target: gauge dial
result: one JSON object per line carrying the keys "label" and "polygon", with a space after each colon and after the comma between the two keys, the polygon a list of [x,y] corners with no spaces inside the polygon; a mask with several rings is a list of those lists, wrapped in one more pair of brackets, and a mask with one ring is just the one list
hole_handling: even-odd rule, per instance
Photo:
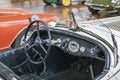
{"label": "gauge dial", "polygon": [[96,55],[94,54],[97,49],[97,46],[96,46],[92,44],[88,44],[87,49],[90,55]]}
{"label": "gauge dial", "polygon": [[86,48],[83,46],[81,46],[80,49],[81,52],[84,52]]}
{"label": "gauge dial", "polygon": [[74,41],[70,41],[68,45],[68,49],[69,51],[74,53],[78,52],[79,48],[79,44],[78,43]]}

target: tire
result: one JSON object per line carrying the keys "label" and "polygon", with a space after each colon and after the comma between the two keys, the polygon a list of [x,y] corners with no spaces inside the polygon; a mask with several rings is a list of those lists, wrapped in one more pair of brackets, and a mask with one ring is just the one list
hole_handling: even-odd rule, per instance
{"label": "tire", "polygon": [[12,43],[12,48],[17,48],[21,46],[22,46],[22,42],[24,38],[24,35],[26,30],[23,30],[18,36],[15,40],[13,44]]}
{"label": "tire", "polygon": [[98,14],[99,10],[96,10],[88,6],[88,10],[93,14]]}
{"label": "tire", "polygon": [[2,78],[2,80],[20,80],[20,78],[10,69],[5,65],[4,64],[0,62],[0,78]]}
{"label": "tire", "polygon": [[57,0],[56,5],[61,6],[62,6],[61,2],[59,1],[61,0]]}
{"label": "tire", "polygon": [[48,2],[45,0],[42,1],[47,5],[51,5],[51,2]]}
{"label": "tire", "polygon": [[65,6],[70,6],[71,4],[71,0],[67,0],[68,2],[69,3],[65,3],[65,0],[57,0],[57,1],[56,5]]}

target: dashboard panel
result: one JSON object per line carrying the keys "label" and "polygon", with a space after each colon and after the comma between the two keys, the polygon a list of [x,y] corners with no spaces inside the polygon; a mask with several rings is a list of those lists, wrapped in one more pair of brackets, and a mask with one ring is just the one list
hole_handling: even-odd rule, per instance
{"label": "dashboard panel", "polygon": [[59,42],[54,45],[62,49],[63,50],[65,51],[63,52],[70,54],[70,55],[79,56],[93,57],[97,57],[98,55],[101,51],[99,47],[92,43],[86,40],[82,39],[78,37],[76,37],[72,34],[64,34],[60,33],[62,34],[58,33],[52,33],[52,40],[57,42]]}

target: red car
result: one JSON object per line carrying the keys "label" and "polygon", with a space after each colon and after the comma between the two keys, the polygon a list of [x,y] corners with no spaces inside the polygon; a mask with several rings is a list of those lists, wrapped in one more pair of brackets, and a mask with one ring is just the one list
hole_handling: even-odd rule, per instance
{"label": "red car", "polygon": [[52,21],[56,21],[56,16],[53,14],[32,14],[27,11],[23,9],[15,8],[0,8],[0,38],[1,36],[0,41],[0,52],[1,52],[12,47],[17,47],[21,44],[22,38],[24,34],[25,30],[26,29],[28,24],[30,23],[30,19],[32,15],[36,15],[39,16],[40,19],[47,23],[51,22]]}

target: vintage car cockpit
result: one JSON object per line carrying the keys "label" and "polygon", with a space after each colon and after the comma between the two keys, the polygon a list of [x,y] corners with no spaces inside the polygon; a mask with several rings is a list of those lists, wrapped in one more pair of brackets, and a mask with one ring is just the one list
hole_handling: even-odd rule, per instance
{"label": "vintage car cockpit", "polygon": [[[98,79],[102,78],[106,73],[107,75],[107,71],[109,68],[110,63],[109,56],[107,49],[98,41],[83,35],[79,34],[79,31],[73,32],[75,31],[72,31],[67,28],[61,28],[57,27],[55,28],[53,27],[49,28],[45,26],[48,26],[41,21],[33,21],[28,27],[26,31],[25,38],[25,42],[23,47],[22,45],[22,47],[10,50],[1,54],[0,55],[0,61],[3,63],[12,70],[15,74],[16,75],[18,75],[21,80],[89,80]],[[37,25],[33,31],[29,39],[26,39],[26,37],[31,29],[31,25],[33,26],[34,23],[34,26]]]}
{"label": "vintage car cockpit", "polygon": [[[114,36],[109,28],[104,27],[104,29],[102,26],[102,30],[107,28],[106,33],[106,34],[111,37],[106,39],[111,39],[109,40],[107,42],[105,38],[100,36],[101,32],[97,33],[94,32],[94,33],[86,29],[78,27],[78,25],[72,12],[69,12],[71,21],[67,23],[70,25],[68,26],[62,24],[58,24],[54,26],[49,26],[46,24],[41,20],[39,20],[37,16],[32,19],[37,19],[32,21],[26,30],[26,32],[24,38],[24,43],[21,47],[9,50],[0,54],[0,61],[5,65],[2,65],[6,67],[0,68],[0,69],[4,69],[1,71],[5,71],[9,73],[3,74],[2,75],[5,80],[14,80],[13,77],[19,80],[100,80],[104,80],[108,79],[109,75],[106,76],[110,71],[111,66],[114,67],[116,66],[118,58],[117,52],[117,43]],[[109,41],[112,41],[112,45],[108,42]],[[114,59],[111,58],[111,56],[114,56]]]}

